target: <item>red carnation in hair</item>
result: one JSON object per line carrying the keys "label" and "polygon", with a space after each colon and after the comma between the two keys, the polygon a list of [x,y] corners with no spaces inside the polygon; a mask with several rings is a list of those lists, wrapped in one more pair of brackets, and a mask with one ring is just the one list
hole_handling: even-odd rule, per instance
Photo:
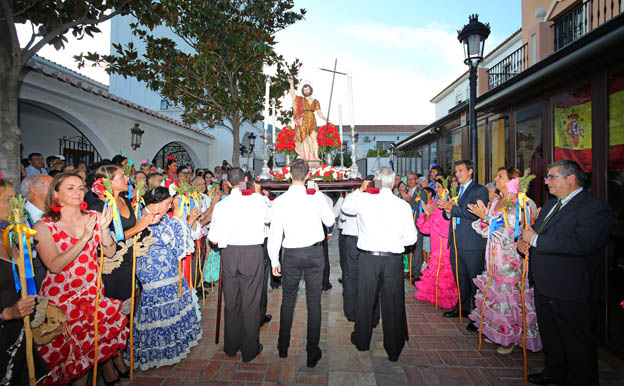
{"label": "red carnation in hair", "polygon": [[169,155],[167,156],[168,160],[175,161],[177,160],[173,157],[174,156]]}
{"label": "red carnation in hair", "polygon": [[103,181],[104,180],[100,177],[94,181],[91,187],[92,192],[98,196],[99,197],[104,197],[105,187]]}

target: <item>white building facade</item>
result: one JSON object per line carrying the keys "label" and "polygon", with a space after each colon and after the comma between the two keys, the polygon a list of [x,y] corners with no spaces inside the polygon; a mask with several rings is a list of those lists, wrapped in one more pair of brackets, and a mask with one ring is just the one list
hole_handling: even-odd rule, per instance
{"label": "white building facade", "polygon": [[[163,162],[155,157],[164,149],[178,149],[175,155],[183,161],[191,162],[195,167],[206,167],[214,162],[211,158],[215,144],[214,136],[112,94],[106,86],[40,57],[36,57],[28,63],[29,70],[23,80],[19,95],[20,111],[19,122],[22,133],[22,153],[24,157],[33,152],[39,152],[44,156],[63,154],[69,164],[82,160],[92,163],[105,158],[109,159],[123,151],[126,156],[139,163],[143,160],[154,161],[159,165]],[[131,130],[136,124],[143,132],[141,146],[134,150],[131,145]]]}

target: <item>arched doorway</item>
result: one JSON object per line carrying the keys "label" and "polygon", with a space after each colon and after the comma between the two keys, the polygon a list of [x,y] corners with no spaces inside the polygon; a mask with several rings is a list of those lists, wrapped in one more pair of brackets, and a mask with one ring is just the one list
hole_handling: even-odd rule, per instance
{"label": "arched doorway", "polygon": [[67,164],[75,165],[81,161],[85,162],[89,165],[101,160],[101,155],[91,139],[100,140],[95,135],[87,137],[92,134],[88,128],[82,121],[64,110],[33,100],[20,99],[19,105],[20,111],[20,126],[22,133],[22,144],[24,148],[24,155],[33,152],[38,152],[46,155],[59,154],[64,156]]}
{"label": "arched doorway", "polygon": [[174,157],[177,161],[179,166],[190,164],[194,166],[192,158],[184,146],[177,142],[170,142],[161,148],[154,158],[153,157],[152,163],[158,167],[164,168],[167,162],[168,156]]}

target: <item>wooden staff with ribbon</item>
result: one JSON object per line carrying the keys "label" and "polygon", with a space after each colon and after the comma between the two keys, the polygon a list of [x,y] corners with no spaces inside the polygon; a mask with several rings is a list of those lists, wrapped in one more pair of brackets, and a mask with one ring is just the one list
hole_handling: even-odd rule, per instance
{"label": "wooden staff with ribbon", "polygon": [[[132,276],[131,277],[132,282],[131,289],[131,305],[129,325],[130,324],[129,330],[130,358],[130,379],[134,380],[134,347],[133,340],[135,301],[136,279],[136,247],[138,234],[133,236]],[[138,182],[135,191],[135,196],[133,200],[134,206],[135,218],[140,219],[142,215],[141,211],[142,207],[145,207],[145,202],[142,196],[145,192],[145,182]]]}
{"label": "wooden staff with ribbon", "polygon": [[[21,218],[20,213],[24,210],[14,207],[22,203],[23,199],[13,198],[10,204],[14,209],[12,210],[13,224],[6,228],[3,235],[5,246],[10,257],[12,253],[12,235],[16,236],[19,252],[19,256],[13,256],[13,265],[18,267],[17,272],[18,279],[15,284],[21,292],[21,299],[25,299],[29,295],[36,295],[36,287],[34,283],[32,260],[32,253],[29,239],[33,237],[37,232],[29,228],[21,222]],[[30,324],[30,316],[26,314],[23,318],[29,385],[35,386],[37,382],[35,373],[32,332]],[[25,244],[28,251],[30,270],[28,274],[25,258]],[[15,277],[15,268],[13,268]]]}

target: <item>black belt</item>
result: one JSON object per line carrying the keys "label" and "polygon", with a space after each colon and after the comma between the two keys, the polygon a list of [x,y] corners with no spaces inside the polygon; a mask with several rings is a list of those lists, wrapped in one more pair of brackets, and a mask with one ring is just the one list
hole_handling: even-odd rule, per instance
{"label": "black belt", "polygon": [[372,251],[363,250],[358,248],[358,250],[360,253],[367,254],[375,256],[401,256],[401,254],[397,253],[388,252]]}
{"label": "black belt", "polygon": [[299,249],[303,249],[315,247],[324,245],[322,241],[315,243],[311,245],[303,247],[298,247],[292,248],[284,247],[284,249],[294,250]]}

